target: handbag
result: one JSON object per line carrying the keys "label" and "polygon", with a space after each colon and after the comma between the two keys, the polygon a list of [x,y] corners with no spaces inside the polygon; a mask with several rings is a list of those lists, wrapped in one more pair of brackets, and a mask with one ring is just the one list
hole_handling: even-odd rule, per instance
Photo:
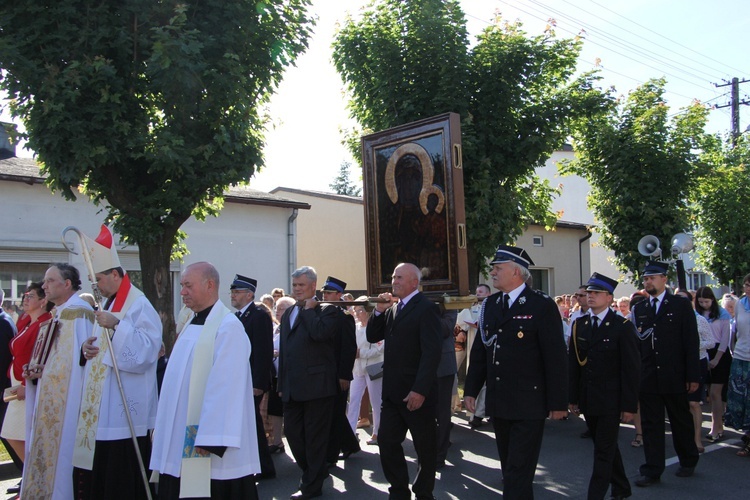
{"label": "handbag", "polygon": [[22,384],[6,388],[3,393],[3,401],[7,403],[8,402],[17,400],[18,396],[17,392],[21,385]]}
{"label": "handbag", "polygon": [[370,379],[371,380],[377,380],[383,376],[383,362],[378,362],[380,363],[376,363],[366,366],[365,368]]}

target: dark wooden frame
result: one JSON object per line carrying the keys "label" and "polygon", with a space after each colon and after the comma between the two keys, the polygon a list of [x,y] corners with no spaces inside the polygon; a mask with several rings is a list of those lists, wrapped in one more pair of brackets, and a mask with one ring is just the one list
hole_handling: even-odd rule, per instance
{"label": "dark wooden frame", "polygon": [[390,291],[393,268],[400,262],[409,261],[426,270],[422,283],[422,291],[430,295],[469,295],[469,289],[461,145],[460,117],[455,113],[446,113],[362,137],[362,150],[364,170],[364,211],[367,243],[367,271],[368,289],[372,295]]}

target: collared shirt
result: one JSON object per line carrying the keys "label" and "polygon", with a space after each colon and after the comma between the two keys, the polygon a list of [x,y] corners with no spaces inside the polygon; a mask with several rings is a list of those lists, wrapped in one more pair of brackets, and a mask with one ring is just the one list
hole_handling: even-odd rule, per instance
{"label": "collared shirt", "polygon": [[[402,308],[405,307],[409,300],[410,300],[420,291],[417,289],[405,297],[404,298],[400,298],[400,303],[404,303],[403,304]],[[375,308],[374,315],[376,316],[380,316],[378,315],[383,314],[376,309]]]}
{"label": "collared shirt", "polygon": [[509,301],[508,306],[509,308],[514,304],[516,300],[520,295],[523,291],[527,285],[523,282],[520,286],[509,292],[507,294],[509,297]]}
{"label": "collared shirt", "polygon": [[606,308],[598,314],[594,314],[592,310],[590,308],[589,310],[589,314],[591,318],[592,322],[594,317],[598,317],[598,326],[604,325],[603,324],[604,320],[607,315],[608,314],[610,309]]}
{"label": "collared shirt", "polygon": [[649,300],[650,303],[653,304],[653,299],[656,298],[658,299],[657,307],[655,312],[658,312],[658,309],[663,305],[663,301],[666,295],[666,288],[660,295],[656,296],[651,296]]}

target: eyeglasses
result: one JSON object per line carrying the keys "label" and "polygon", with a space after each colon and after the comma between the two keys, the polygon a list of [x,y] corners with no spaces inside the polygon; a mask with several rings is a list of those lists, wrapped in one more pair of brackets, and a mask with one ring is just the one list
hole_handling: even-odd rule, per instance
{"label": "eyeglasses", "polygon": [[31,299],[35,299],[37,300],[41,298],[35,294],[29,293],[31,292],[27,292],[23,294],[24,299],[25,298]]}
{"label": "eyeglasses", "polygon": [[586,293],[577,293],[573,296],[579,297],[583,297],[583,298],[587,297],[588,294]]}

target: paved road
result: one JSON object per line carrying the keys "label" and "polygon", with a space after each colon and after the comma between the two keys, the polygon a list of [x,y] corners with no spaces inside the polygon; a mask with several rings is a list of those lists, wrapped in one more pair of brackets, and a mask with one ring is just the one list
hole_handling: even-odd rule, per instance
{"label": "paved road", "polygon": [[[707,447],[693,478],[678,478],[673,475],[677,468],[669,436],[667,440],[668,466],[660,484],[644,489],[633,486],[633,498],[661,500],[680,499],[744,498],[742,491],[747,491],[747,476],[750,471],[750,459],[735,457],[740,442],[739,434],[727,430],[727,440]],[[477,500],[500,497],[502,484],[494,438],[487,423],[478,430],[470,430],[462,413],[453,417],[454,426],[451,436],[452,443],[446,467],[439,471],[434,494],[439,499]],[[582,420],[573,418],[565,421],[547,423],[542,451],[535,481],[535,498],[543,500],[564,498],[585,499],[592,461],[592,442],[578,437],[586,428]],[[359,433],[363,450],[331,469],[331,475],[324,487],[324,498],[347,498],[366,499],[386,498],[388,486],[382,473],[376,447],[365,444],[368,435],[361,429]],[[258,488],[261,499],[287,499],[297,488],[300,473],[287,446],[286,454],[274,455],[278,475],[276,479],[261,482]],[[643,459],[643,451],[629,446],[634,434],[633,426],[623,426],[621,430],[620,446],[627,471],[631,481],[638,476],[638,467]],[[16,476],[8,478],[11,466],[0,466],[0,493],[17,482]],[[416,469],[415,454],[411,441],[406,441],[405,447],[411,466],[412,479]],[[704,429],[707,433],[709,415],[704,413]]]}

